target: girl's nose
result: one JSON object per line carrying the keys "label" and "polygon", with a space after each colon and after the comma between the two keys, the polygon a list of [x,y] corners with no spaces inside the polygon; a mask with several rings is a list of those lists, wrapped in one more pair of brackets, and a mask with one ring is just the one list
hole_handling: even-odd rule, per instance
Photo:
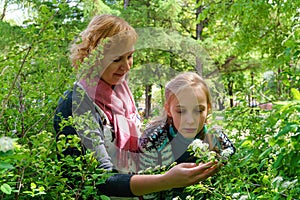
{"label": "girl's nose", "polygon": [[192,124],[196,121],[195,120],[192,114],[188,114],[185,116],[185,120],[187,122],[185,123]]}

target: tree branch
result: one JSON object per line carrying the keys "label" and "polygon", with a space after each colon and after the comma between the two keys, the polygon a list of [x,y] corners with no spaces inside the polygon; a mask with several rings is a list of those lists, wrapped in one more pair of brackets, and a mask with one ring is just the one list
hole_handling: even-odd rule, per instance
{"label": "tree branch", "polygon": [[4,4],[2,12],[0,19],[2,22],[6,14],[6,10],[8,5],[8,0],[5,0],[4,3]]}
{"label": "tree branch", "polygon": [[[4,113],[5,107],[14,88],[24,66],[31,50],[35,44],[37,40],[34,40],[28,48],[26,54],[23,59],[20,67],[18,72],[15,77],[7,95],[3,100],[2,103],[2,110],[0,114],[0,118],[2,118]],[[49,23],[59,11],[58,9],[49,19],[44,25],[40,31],[39,31],[38,35],[40,35],[45,31],[47,26]],[[35,37],[38,38],[40,37]]]}

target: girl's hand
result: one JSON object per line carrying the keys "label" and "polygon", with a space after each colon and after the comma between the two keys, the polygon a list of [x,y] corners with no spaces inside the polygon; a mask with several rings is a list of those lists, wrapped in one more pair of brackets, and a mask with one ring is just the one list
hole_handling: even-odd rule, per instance
{"label": "girl's hand", "polygon": [[222,165],[218,164],[218,162],[209,162],[204,164],[188,163],[182,163],[175,166],[168,171],[163,175],[164,177],[165,183],[171,187],[169,188],[176,188],[189,186],[204,180],[213,175],[219,171]]}

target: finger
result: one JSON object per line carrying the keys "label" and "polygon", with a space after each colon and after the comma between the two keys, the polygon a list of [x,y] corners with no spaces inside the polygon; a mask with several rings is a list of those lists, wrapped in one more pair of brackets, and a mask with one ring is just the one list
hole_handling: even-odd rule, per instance
{"label": "finger", "polygon": [[213,162],[209,162],[207,163],[202,163],[197,165],[198,168],[201,168],[205,169],[209,168],[215,164]]}
{"label": "finger", "polygon": [[200,181],[202,181],[208,178],[209,177],[213,176],[215,174],[219,171],[219,167],[216,165],[214,165],[210,167],[203,170],[199,170],[197,175],[196,175],[198,183]]}
{"label": "finger", "polygon": [[203,173],[205,170],[209,170],[210,168],[214,166],[212,162],[209,162],[209,163],[194,165],[196,166],[186,169],[189,170],[191,175],[194,176],[196,176]]}
{"label": "finger", "polygon": [[187,168],[193,168],[197,166],[196,163],[182,163],[178,165],[182,166],[180,167]]}

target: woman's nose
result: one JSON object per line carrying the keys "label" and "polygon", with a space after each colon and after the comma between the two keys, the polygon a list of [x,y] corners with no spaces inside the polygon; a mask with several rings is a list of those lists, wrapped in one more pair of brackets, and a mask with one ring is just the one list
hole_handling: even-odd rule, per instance
{"label": "woman's nose", "polygon": [[131,65],[131,61],[127,59],[125,59],[121,64],[121,69],[125,71],[128,71],[130,69]]}

